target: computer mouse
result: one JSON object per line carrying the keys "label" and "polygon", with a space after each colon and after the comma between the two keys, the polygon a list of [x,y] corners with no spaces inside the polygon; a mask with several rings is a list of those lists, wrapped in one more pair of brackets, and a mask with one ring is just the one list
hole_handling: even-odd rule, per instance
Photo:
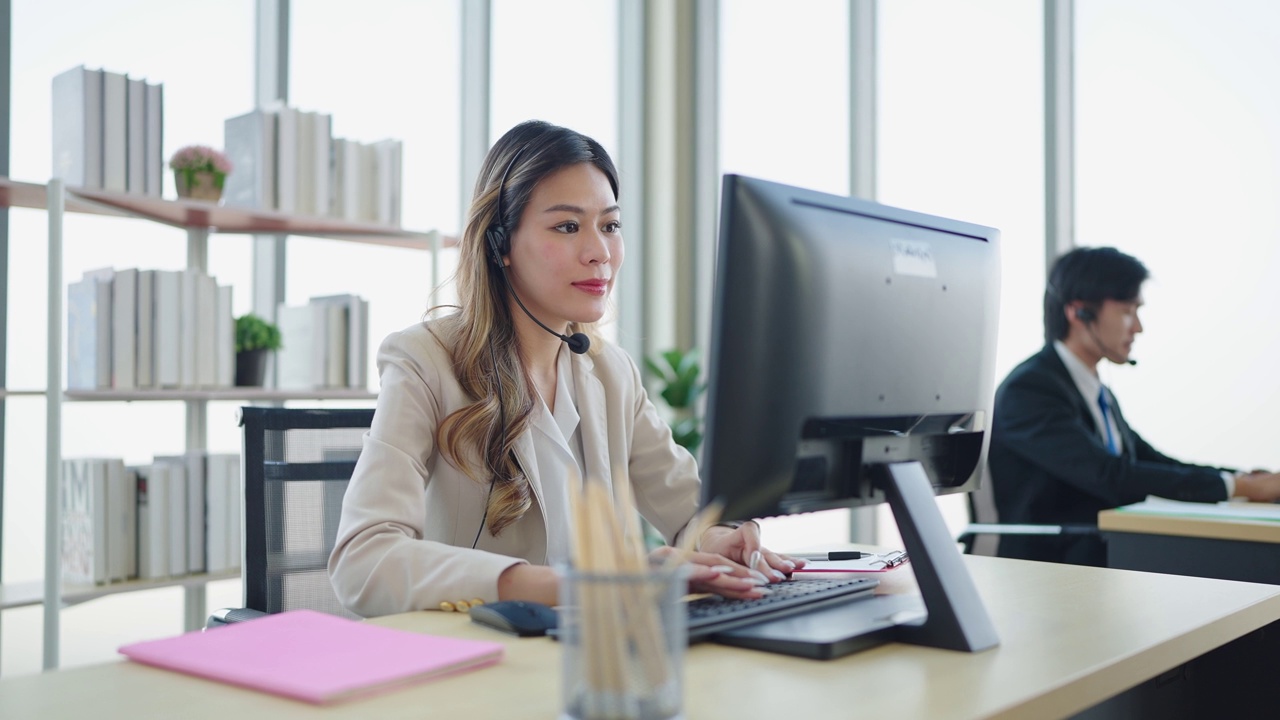
{"label": "computer mouse", "polygon": [[522,637],[541,636],[557,626],[557,615],[554,609],[546,605],[529,601],[511,600],[491,603],[471,607],[469,614],[473,622]]}

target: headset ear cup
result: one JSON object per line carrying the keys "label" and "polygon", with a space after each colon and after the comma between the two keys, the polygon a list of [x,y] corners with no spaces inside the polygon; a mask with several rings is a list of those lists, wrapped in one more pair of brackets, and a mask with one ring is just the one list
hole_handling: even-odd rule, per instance
{"label": "headset ear cup", "polygon": [[1076,318],[1083,322],[1091,322],[1096,319],[1096,315],[1091,309],[1083,307],[1078,307],[1075,312]]}
{"label": "headset ear cup", "polygon": [[503,263],[502,258],[506,251],[506,233],[500,226],[494,225],[485,231],[485,237],[488,248],[490,261],[497,266],[501,266]]}

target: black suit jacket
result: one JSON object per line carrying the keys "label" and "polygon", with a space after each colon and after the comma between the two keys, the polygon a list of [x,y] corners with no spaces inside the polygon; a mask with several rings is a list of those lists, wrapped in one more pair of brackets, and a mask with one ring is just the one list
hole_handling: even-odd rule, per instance
{"label": "black suit jacket", "polygon": [[[1140,501],[1148,494],[1183,501],[1213,502],[1227,499],[1221,469],[1182,463],[1157,451],[1126,424],[1117,400],[1111,405],[1123,442],[1123,455],[1113,457],[1100,437],[1093,416],[1053,345],[1048,345],[1012,371],[996,392],[989,457],[992,488],[1000,523],[1096,525],[1098,511]],[[1100,566],[1106,562],[1104,541],[1097,535],[1001,536],[999,556]]]}

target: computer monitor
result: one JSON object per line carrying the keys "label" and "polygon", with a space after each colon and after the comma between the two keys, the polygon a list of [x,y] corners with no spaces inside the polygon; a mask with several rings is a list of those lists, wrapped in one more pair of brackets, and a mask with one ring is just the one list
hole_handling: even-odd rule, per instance
{"label": "computer monitor", "polygon": [[704,502],[721,501],[725,518],[738,519],[886,502],[892,506],[930,617],[899,636],[922,643],[975,651],[999,642],[932,496],[975,489],[981,476],[992,404],[999,287],[998,231],[990,228],[742,176],[724,177],[708,371],[707,420],[702,465]]}

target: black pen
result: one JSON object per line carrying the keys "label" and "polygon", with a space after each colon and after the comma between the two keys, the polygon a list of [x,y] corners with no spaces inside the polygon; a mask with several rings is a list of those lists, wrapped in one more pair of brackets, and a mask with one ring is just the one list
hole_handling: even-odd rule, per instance
{"label": "black pen", "polygon": [[862,559],[870,554],[854,551],[832,551],[827,553],[811,554],[797,554],[792,556],[802,559],[813,561],[832,561],[853,560]]}

